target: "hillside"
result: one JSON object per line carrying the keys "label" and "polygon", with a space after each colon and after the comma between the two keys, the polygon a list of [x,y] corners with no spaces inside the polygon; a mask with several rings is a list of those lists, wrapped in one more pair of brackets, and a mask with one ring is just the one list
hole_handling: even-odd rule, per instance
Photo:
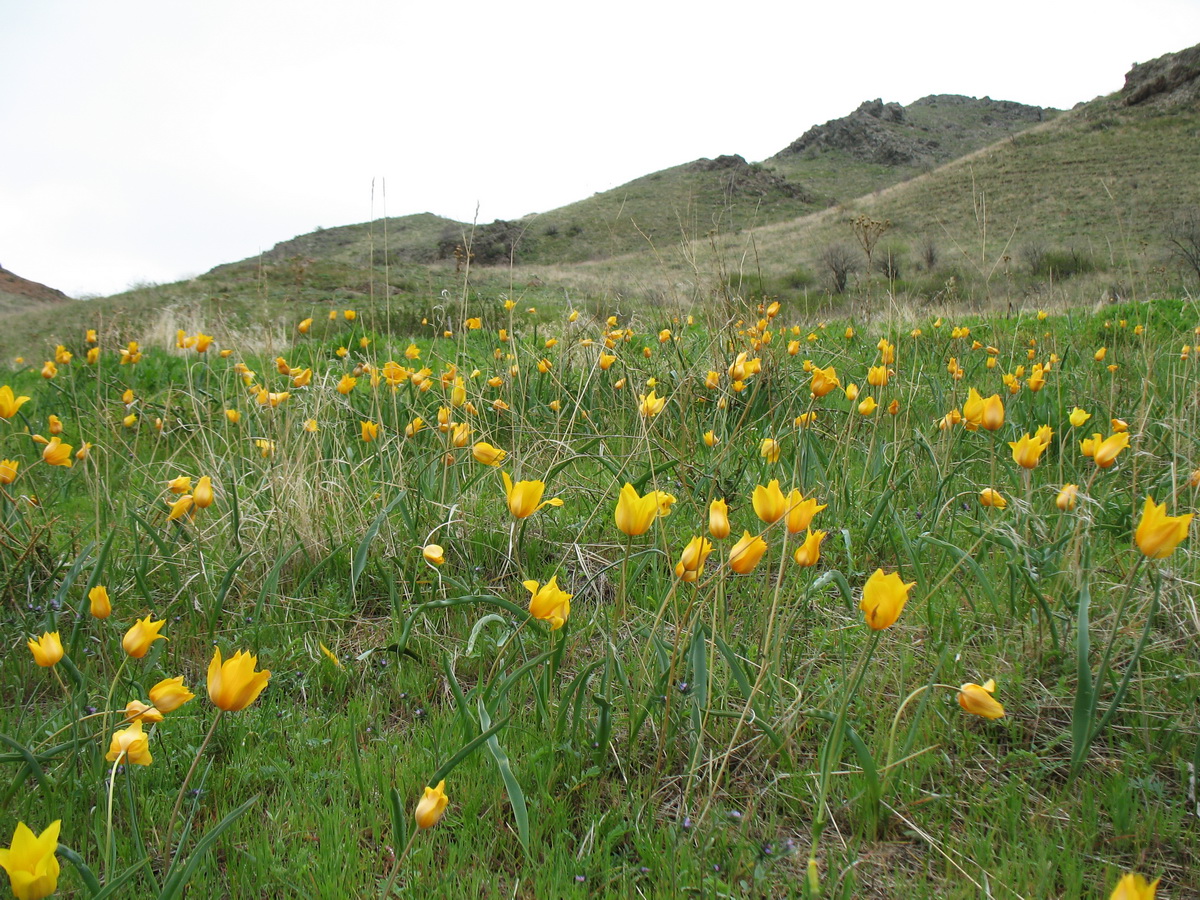
{"label": "hillside", "polygon": [[0,316],[12,312],[28,310],[32,307],[39,307],[67,302],[71,299],[62,292],[37,282],[31,281],[0,267]]}

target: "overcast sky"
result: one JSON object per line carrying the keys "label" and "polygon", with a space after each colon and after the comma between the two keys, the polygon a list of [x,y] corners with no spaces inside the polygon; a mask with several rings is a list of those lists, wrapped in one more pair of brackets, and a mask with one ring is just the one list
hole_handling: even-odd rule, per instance
{"label": "overcast sky", "polygon": [[772,155],[815,124],[847,114],[866,98],[908,103],[930,93],[956,93],[1064,108],[1120,88],[1129,65],[1200,42],[1200,0],[952,2],[678,2],[436,2],[208,0],[200,2],[0,0],[0,266],[73,294],[118,292],[134,281],[175,281],[253,255],[295,235],[384,214],[397,215],[427,211],[462,220],[508,218],[561,206],[653,171],[702,157],[738,152],[753,162]]}

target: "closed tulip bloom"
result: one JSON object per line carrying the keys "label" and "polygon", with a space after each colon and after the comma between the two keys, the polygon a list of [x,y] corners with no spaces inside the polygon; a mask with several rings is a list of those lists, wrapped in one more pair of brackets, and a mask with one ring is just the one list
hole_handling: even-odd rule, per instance
{"label": "closed tulip bloom", "polygon": [[711,447],[715,446],[720,440],[711,429],[703,435],[703,440],[706,446]]}
{"label": "closed tulip bloom", "polygon": [[691,539],[684,549],[680,560],[675,567],[675,575],[685,582],[692,583],[696,582],[702,573],[707,558],[713,550],[711,543],[701,535]]}
{"label": "closed tulip bloom", "polygon": [[1145,878],[1139,874],[1129,873],[1121,878],[1110,896],[1110,900],[1155,900],[1157,887],[1161,879],[1156,879],[1152,882],[1147,882]]}
{"label": "closed tulip bloom", "polygon": [[1129,446],[1129,436],[1127,432],[1117,432],[1096,445],[1093,458],[1096,465],[1100,468],[1107,468],[1113,465],[1118,455]]}
{"label": "closed tulip bloom", "polygon": [[1094,433],[1091,438],[1087,438],[1081,439],[1080,444],[1081,454],[1087,458],[1094,458],[1095,450],[1103,440],[1102,435],[1098,433]]}
{"label": "closed tulip bloom", "polygon": [[361,421],[361,437],[364,442],[373,442],[378,436],[380,428],[380,424],[370,421]]}
{"label": "closed tulip bloom", "polygon": [[648,531],[659,513],[659,503],[658,492],[652,491],[641,497],[631,484],[627,483],[621,489],[614,515],[616,524],[619,530],[628,536],[639,536]]}
{"label": "closed tulip bloom", "polygon": [[813,531],[809,530],[807,534],[805,540],[796,550],[794,554],[794,559],[797,564],[803,567],[810,567],[818,563],[820,556],[820,545],[828,533],[821,530]]}
{"label": "closed tulip bloom", "polygon": [[29,401],[31,397],[25,396],[15,396],[13,391],[10,386],[4,385],[0,387],[0,419],[9,419],[15,415],[22,405]]}
{"label": "closed tulip bloom", "polygon": [[752,495],[752,505],[757,516],[765,523],[771,524],[782,518],[788,511],[787,501],[779,486],[778,480],[771,480],[766,487],[757,484]]}
{"label": "closed tulip bloom", "polygon": [[729,566],[736,574],[748,574],[755,568],[767,549],[767,543],[759,536],[751,535],[748,531],[744,531],[743,537],[731,548],[729,558]]}
{"label": "closed tulip bloom", "polygon": [[111,603],[106,586],[96,586],[89,591],[88,596],[90,607],[90,613],[93,617],[102,619],[110,616],[112,611]]}
{"label": "closed tulip bloom", "polygon": [[345,310],[343,313],[344,318],[348,321],[355,321],[357,314],[355,310]]}
{"label": "closed tulip bloom", "polygon": [[47,464],[55,466],[72,467],[74,462],[71,457],[72,445],[63,444],[58,437],[52,437],[48,443],[43,447],[42,458]]}
{"label": "closed tulip bloom", "polygon": [[528,517],[546,505],[561,506],[563,501],[557,498],[541,502],[545,487],[544,481],[532,480],[513,482],[507,472],[501,472],[505,488],[508,508],[514,517],[520,519]]}
{"label": "closed tulip bloom", "polygon": [[727,504],[724,499],[714,499],[711,503],[709,509],[709,532],[715,539],[723,539],[730,534],[730,527]]}
{"label": "closed tulip bloom", "polygon": [[1091,418],[1091,414],[1079,407],[1075,407],[1070,414],[1069,418],[1070,424],[1074,427],[1081,427]]}
{"label": "closed tulip bloom", "polygon": [[653,390],[647,395],[639,395],[639,401],[638,408],[640,413],[643,417],[650,418],[660,413],[665,406],[666,398],[658,398]]}
{"label": "closed tulip bloom", "polygon": [[834,366],[830,365],[824,369],[814,366],[812,370],[812,377],[810,385],[811,392],[817,397],[823,397],[840,386]]}
{"label": "closed tulip bloom", "polygon": [[1068,483],[1063,486],[1058,493],[1055,500],[1056,507],[1061,511],[1069,511],[1075,508],[1077,501],[1078,489],[1078,485],[1072,483]]}
{"label": "closed tulip bloom", "polygon": [[1128,431],[1129,425],[1125,420],[1118,418],[1112,418],[1110,421],[1113,432],[1124,432]]}
{"label": "closed tulip bloom", "polygon": [[1166,514],[1166,504],[1155,504],[1153,497],[1147,496],[1142,516],[1135,533],[1135,541],[1142,554],[1152,559],[1161,559],[1171,555],[1179,544],[1187,538],[1193,514],[1170,516]]}
{"label": "closed tulip bloom", "polygon": [[845,388],[845,395],[847,399],[852,402],[858,398],[859,392],[858,384],[852,383]]}
{"label": "closed tulip bloom", "polygon": [[877,569],[864,585],[860,608],[864,612],[866,623],[874,630],[882,630],[888,628],[897,620],[907,601],[909,592],[916,583],[904,583],[898,573],[884,573],[882,569]]}
{"label": "closed tulip bloom", "polygon": [[983,506],[996,508],[1001,510],[1007,508],[1007,501],[999,492],[994,489],[989,487],[984,489],[980,492],[980,501]]}
{"label": "closed tulip bloom", "polygon": [[194,698],[194,694],[184,685],[182,676],[161,680],[150,689],[149,696],[154,707],[163,713],[171,713]]}
{"label": "closed tulip bloom", "polygon": [[1005,418],[1005,411],[1003,401],[997,393],[984,400],[981,425],[985,429],[991,431],[997,430],[1003,426]]}
{"label": "closed tulip bloom", "polygon": [[228,421],[232,424],[239,424],[241,416],[240,411],[233,409],[225,409],[225,415]]}
{"label": "closed tulip bloom", "polygon": [[308,334],[313,323],[313,319],[309,317],[300,322],[297,327],[300,334]]}
{"label": "closed tulip bloom", "polygon": [[1094,354],[1094,360],[1098,362],[1102,361],[1105,359],[1107,352],[1107,347],[1100,347]]}
{"label": "closed tulip bloom", "polygon": [[762,442],[760,448],[760,455],[769,463],[775,463],[779,460],[782,449],[780,442],[771,438],[765,438]]}
{"label": "closed tulip bloom", "polygon": [[184,494],[173,502],[168,500],[167,502],[170,507],[168,514],[168,521],[177,521],[192,514],[194,505],[194,497],[190,494]]}
{"label": "closed tulip bloom", "polygon": [[432,543],[425,545],[422,549],[422,554],[424,559],[430,564],[436,566],[440,566],[445,563],[444,548],[440,545]]}
{"label": "closed tulip bloom", "polygon": [[138,660],[145,657],[154,642],[161,639],[166,640],[167,638],[159,633],[166,623],[166,619],[155,622],[151,621],[149,614],[145,619],[139,620],[127,631],[122,640],[122,646],[127,655]]}
{"label": "closed tulip bloom", "polygon": [[49,668],[54,666],[63,658],[64,650],[58,632],[48,632],[35,639],[28,640],[27,644],[34,658],[35,663],[39,666]]}
{"label": "closed tulip bloom", "polygon": [[486,442],[480,441],[475,444],[472,449],[472,453],[475,459],[482,464],[492,466],[499,466],[507,455],[507,451],[494,446]]}
{"label": "closed tulip bloom", "polygon": [[857,408],[860,415],[869,416],[873,414],[876,410],[878,405],[874,397],[869,396],[859,403]]}
{"label": "closed tulip bloom", "polygon": [[208,508],[213,503],[214,495],[210,476],[202,476],[197,482],[192,495],[194,505],[198,508]]}
{"label": "closed tulip bloom", "polygon": [[20,463],[21,461],[4,459],[0,461],[0,485],[10,485],[15,481]]}
{"label": "closed tulip bloom", "polygon": [[126,728],[115,732],[112,737],[109,750],[106,756],[106,761],[147,766],[152,763],[152,756],[149,749],[149,739],[143,732],[142,722],[139,718]]}
{"label": "closed tulip bloom", "polygon": [[816,411],[810,411],[796,417],[794,420],[795,427],[800,428],[807,428],[816,420]]}
{"label": "closed tulip bloom", "polygon": [[164,719],[162,712],[155,707],[135,699],[128,702],[124,710],[124,722],[148,722],[152,724],[161,723]]}
{"label": "closed tulip bloom", "polygon": [[48,418],[48,429],[51,435],[58,435],[62,433],[63,429],[63,424],[60,418],[56,415],[51,414]]}
{"label": "closed tulip bloom", "polygon": [[39,835],[34,835],[31,829],[22,822],[17,823],[9,848],[0,848],[0,865],[8,874],[13,894],[17,900],[40,900],[53,894],[56,889],[60,866],[56,856],[61,820],[56,820]]}
{"label": "closed tulip bloom", "polygon": [[445,781],[443,778],[436,787],[425,786],[422,798],[418,803],[415,812],[415,820],[418,828],[423,830],[434,827],[442,816],[448,804],[448,798],[444,790]]}
{"label": "closed tulip bloom", "polygon": [[1018,442],[1007,442],[1011,449],[1014,462],[1026,469],[1032,469],[1036,467],[1042,454],[1046,448],[1046,444],[1026,433]]}
{"label": "closed tulip bloom", "polygon": [[966,712],[992,720],[998,719],[1005,716],[1005,711],[1003,707],[993,696],[995,689],[995,680],[989,679],[985,684],[981,685],[970,683],[963,684],[957,696],[959,704]]}
{"label": "closed tulip bloom", "polygon": [[271,674],[269,670],[255,671],[258,658],[245,651],[239,651],[223,663],[219,648],[214,648],[214,654],[208,669],[207,686],[210,701],[221,710],[231,712],[239,711],[252,704],[267,685]]}
{"label": "closed tulip bloom", "polygon": [[972,387],[968,392],[968,397],[962,407],[962,417],[967,423],[968,428],[975,431],[982,423],[984,408],[984,399],[976,389]]}
{"label": "closed tulip bloom", "polygon": [[557,585],[557,576],[553,576],[546,584],[541,586],[534,580],[525,580],[522,585],[531,593],[529,612],[534,618],[549,622],[552,630],[559,630],[568,619],[570,610],[570,600],[573,595],[562,591]]}
{"label": "closed tulip bloom", "polygon": [[868,373],[868,384],[872,386],[879,387],[885,386],[888,382],[888,371],[885,365],[870,367]]}
{"label": "closed tulip bloom", "polygon": [[815,498],[804,499],[799,489],[793,489],[790,493],[787,500],[787,514],[786,525],[789,532],[793,534],[798,534],[807,530],[816,514],[826,508],[827,504],[819,504]]}
{"label": "closed tulip bloom", "polygon": [[75,453],[74,457],[76,461],[84,461],[89,457],[92,446],[91,442],[87,442],[85,441]]}

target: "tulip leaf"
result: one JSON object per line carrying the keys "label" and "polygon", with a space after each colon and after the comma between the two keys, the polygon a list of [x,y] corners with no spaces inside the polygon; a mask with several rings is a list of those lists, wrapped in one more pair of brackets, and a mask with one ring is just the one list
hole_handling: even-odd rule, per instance
{"label": "tulip leaf", "polygon": [[257,625],[263,608],[269,595],[276,593],[280,576],[282,569],[294,554],[303,547],[298,541],[279,557],[269,572],[260,590],[252,616],[252,623]]}
{"label": "tulip leaf", "polygon": [[93,894],[93,900],[106,900],[111,897],[120,896],[121,889],[137,874],[151,862],[149,856],[144,856],[141,860],[128,868],[115,878],[110,881],[97,893]]}
{"label": "tulip leaf", "polygon": [[508,716],[498,721],[492,723],[481,733],[463,746],[448,760],[442,764],[428,780],[426,784],[435,785],[448,776],[453,769],[476,750],[506,727],[512,717]]}
{"label": "tulip leaf", "polygon": [[145,520],[134,511],[130,509],[129,514],[156,546],[169,573],[177,593],[181,591],[180,579],[177,567],[173,561],[171,552],[155,529],[148,525]]}
{"label": "tulip leaf", "polygon": [[842,598],[848,609],[853,610],[853,592],[846,578],[839,570],[832,569],[825,572],[812,583],[811,590],[816,591],[822,590],[831,583],[836,585]]}
{"label": "tulip leaf", "polygon": [[[493,612],[481,618],[476,622],[472,628],[467,642],[466,655],[469,657],[473,655],[475,644],[481,632],[485,626],[496,621],[507,626],[507,620],[502,616]],[[496,641],[496,646],[501,648],[507,639],[507,633]]]}
{"label": "tulip leaf", "polygon": [[464,740],[468,742],[475,737],[477,732],[467,704],[466,698],[455,674],[452,660],[448,654],[443,654],[443,668],[446,674],[448,683],[454,697],[463,729]]}
{"label": "tulip leaf", "polygon": [[[527,856],[529,852],[529,835],[528,814],[524,794],[516,777],[512,770],[508,757],[494,733],[485,742],[500,771],[514,814],[519,840]],[[492,724],[485,704],[481,697],[477,702],[477,706],[481,725],[486,732]]]}
{"label": "tulip leaf", "polygon": [[1090,590],[1089,584],[1090,548],[1085,550],[1081,568],[1081,580],[1078,601],[1076,629],[1077,669],[1076,695],[1072,715],[1072,747],[1071,774],[1076,773],[1087,753],[1091,731],[1091,722],[1095,709],[1095,700],[1090,665],[1090,626],[1089,622]]}
{"label": "tulip leaf", "polygon": [[403,801],[394,785],[389,791],[389,810],[392,822],[393,832],[393,842],[396,847],[402,847],[406,845],[408,839],[407,822]]}
{"label": "tulip leaf", "polygon": [[[19,754],[23,760],[28,773],[34,775],[40,788],[47,788],[47,776],[41,767],[35,755],[26,747],[7,735],[0,734],[0,741],[8,745]],[[23,771],[17,781],[23,781],[26,775]]]}
{"label": "tulip leaf", "polygon": [[169,900],[179,895],[221,834],[256,803],[259,797],[255,795],[226,816],[200,839],[181,870],[174,867],[157,900]]}
{"label": "tulip leaf", "polygon": [[[56,854],[71,862],[83,882],[90,892],[93,900],[103,892],[98,880],[90,868],[77,852],[63,844],[59,843],[56,849]],[[150,860],[146,859],[134,869],[139,867]]]}
{"label": "tulip leaf", "polygon": [[976,560],[965,550],[953,544],[937,539],[926,533],[921,535],[919,539],[925,543],[933,545],[947,551],[956,557],[958,561],[955,566],[962,565],[970,570],[983,590],[988,599],[994,614],[1000,616],[998,601],[994,586]]}
{"label": "tulip leaf", "polygon": [[784,743],[776,731],[767,723],[766,719],[758,710],[754,701],[753,688],[737,655],[719,634],[714,633],[713,640],[718,650],[725,658],[744,699],[749,705],[753,724],[763,732],[772,743],[777,751],[783,751]]}
{"label": "tulip leaf", "polygon": [[406,491],[401,490],[374,519],[367,529],[354,554],[351,571],[350,587],[352,598],[357,596],[357,584],[367,563],[370,547],[378,533],[383,523],[391,512],[406,496]]}
{"label": "tulip leaf", "polygon": [[65,600],[67,593],[90,556],[91,552],[96,546],[96,541],[91,541],[78,554],[60,584],[52,608],[58,608]]}

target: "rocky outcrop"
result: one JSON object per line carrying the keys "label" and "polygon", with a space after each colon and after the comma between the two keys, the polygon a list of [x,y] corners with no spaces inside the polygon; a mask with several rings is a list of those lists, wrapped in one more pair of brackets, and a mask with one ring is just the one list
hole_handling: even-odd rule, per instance
{"label": "rocky outcrop", "polygon": [[0,293],[20,297],[25,297],[41,303],[57,303],[70,301],[70,297],[58,290],[49,287],[43,284],[23,278],[5,269],[0,266]]}
{"label": "rocky outcrop", "polygon": [[1137,64],[1126,74],[1124,87],[1121,92],[1123,103],[1127,106],[1147,104],[1170,106],[1200,102],[1200,44],[1182,51],[1165,55],[1145,63]]}

